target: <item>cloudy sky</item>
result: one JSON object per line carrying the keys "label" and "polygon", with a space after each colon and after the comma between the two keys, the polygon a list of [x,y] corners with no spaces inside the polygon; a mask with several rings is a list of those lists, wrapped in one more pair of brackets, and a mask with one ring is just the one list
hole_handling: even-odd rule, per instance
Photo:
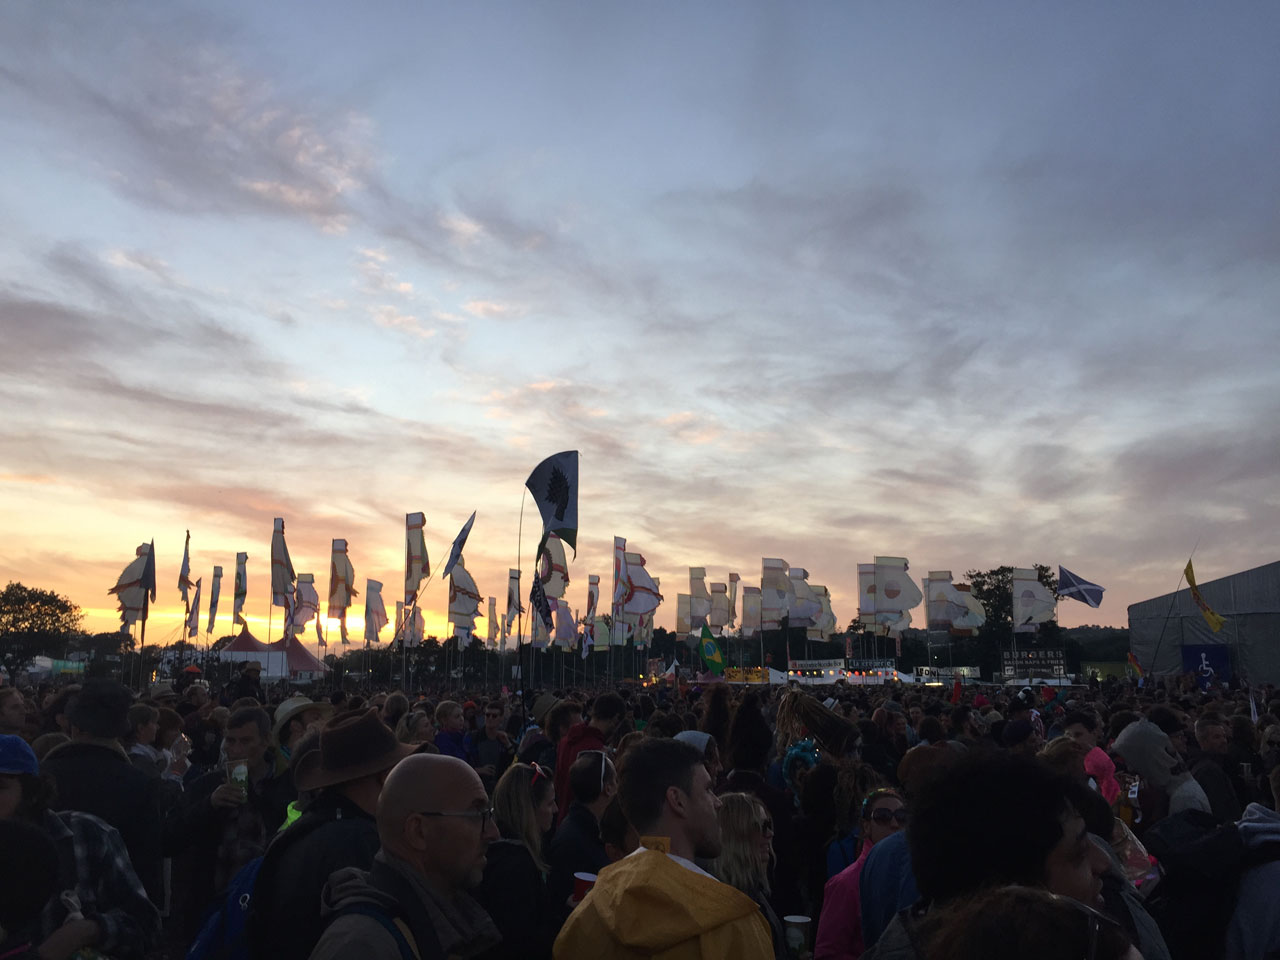
{"label": "cloudy sky", "polygon": [[[1062,622],[1126,623],[1126,604],[1173,589],[1193,545],[1201,581],[1275,559],[1280,503],[1280,6],[1273,4],[777,3],[18,3],[0,6],[0,577],[69,593],[99,630],[116,623],[110,587],[140,541],[156,539],[162,595],[149,638],[175,637],[182,611],[175,586],[184,529],[191,528],[194,576],[224,565],[224,624],[236,550],[250,553],[249,613],[265,635],[271,518],[285,516],[295,566],[326,585],[330,538],[347,537],[357,577],[400,583],[405,512],[424,510],[433,562],[473,508],[479,513],[466,558],[484,595],[504,596],[506,569],[515,564],[523,479],[542,457],[564,448],[581,450],[581,531],[569,599],[583,606],[588,573],[608,575],[614,534],[644,553],[668,596],[657,622],[669,626],[690,565],[758,579],[761,556],[782,557],[830,587],[841,624],[856,613],[856,564],[880,553],[909,557],[913,573],[1058,562],[1109,588],[1101,610],[1064,603]],[[429,629],[442,630],[445,584],[428,589]],[[538,525],[531,505],[525,512],[523,567],[530,568]]]}

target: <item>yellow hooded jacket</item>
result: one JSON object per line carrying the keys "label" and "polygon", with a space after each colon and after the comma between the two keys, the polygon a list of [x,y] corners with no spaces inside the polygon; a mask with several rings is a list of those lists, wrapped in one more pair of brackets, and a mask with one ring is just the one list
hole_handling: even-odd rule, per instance
{"label": "yellow hooded jacket", "polygon": [[601,870],[597,882],[567,920],[554,945],[554,960],[580,960],[584,958],[617,958],[621,960],[724,960],[772,960],[774,955],[770,929],[754,900],[729,885],[690,870],[656,849],[644,849]]}

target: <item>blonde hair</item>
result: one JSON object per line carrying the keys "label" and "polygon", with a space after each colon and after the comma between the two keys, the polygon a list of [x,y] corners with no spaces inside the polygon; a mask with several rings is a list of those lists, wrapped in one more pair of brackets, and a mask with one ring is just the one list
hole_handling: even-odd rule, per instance
{"label": "blonde hair", "polygon": [[[407,713],[401,717],[397,725],[395,733],[397,738],[400,742],[412,744],[419,741],[414,741],[415,731],[420,720],[425,719],[430,720],[430,714],[423,710],[415,710]],[[427,738],[431,735],[428,731]]]}
{"label": "blonde hair", "polygon": [[757,844],[761,835],[761,828],[768,815],[762,803],[752,794],[735,792],[720,795],[721,806],[717,813],[722,842],[720,855],[710,864],[710,872],[722,881],[753,897],[761,893],[769,895],[768,869],[775,856],[770,842],[768,863],[760,864],[757,853]]}
{"label": "blonde hair", "polygon": [[450,700],[444,700],[436,707],[435,714],[435,722],[442,725],[445,721],[455,710],[461,712],[462,708],[458,702]]}
{"label": "blonde hair", "polygon": [[539,870],[545,874],[548,868],[542,856],[542,834],[537,822],[536,808],[545,800],[548,792],[554,790],[554,784],[546,775],[538,776],[536,784],[534,766],[522,763],[514,763],[504,773],[494,789],[493,800],[496,821],[503,835],[522,842],[532,856]]}

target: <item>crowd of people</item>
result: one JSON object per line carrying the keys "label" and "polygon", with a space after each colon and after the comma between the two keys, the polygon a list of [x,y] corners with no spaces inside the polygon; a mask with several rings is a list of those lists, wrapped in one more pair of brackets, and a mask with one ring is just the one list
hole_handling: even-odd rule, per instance
{"label": "crowd of people", "polygon": [[1271,688],[1201,690],[1191,678],[1059,688],[869,686],[774,689],[679,684],[587,690],[383,692],[264,690],[252,661],[228,684],[159,680],[139,695],[112,679],[67,686],[0,686],[0,914],[0,959],[425,960],[432,958],[773,958],[947,960],[963,958],[1260,960],[1280,955],[1280,700]]}

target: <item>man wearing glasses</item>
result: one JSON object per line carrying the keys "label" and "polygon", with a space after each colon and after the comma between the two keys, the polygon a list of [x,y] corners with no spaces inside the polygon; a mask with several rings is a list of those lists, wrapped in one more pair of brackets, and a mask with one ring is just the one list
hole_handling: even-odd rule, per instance
{"label": "man wearing glasses", "polygon": [[333,874],[324,890],[322,918],[327,924],[310,960],[398,960],[409,955],[424,960],[475,957],[502,940],[492,920],[469,894],[483,879],[488,845],[500,837],[484,787],[475,771],[463,761],[443,755],[419,754],[403,759],[387,776],[377,805],[377,826],[381,846],[370,870],[346,869]]}
{"label": "man wearing glasses", "polygon": [[484,726],[470,736],[470,753],[471,761],[490,795],[498,780],[510,764],[514,752],[510,736],[503,728],[504,710],[501,701],[493,700],[486,704],[484,711]]}

